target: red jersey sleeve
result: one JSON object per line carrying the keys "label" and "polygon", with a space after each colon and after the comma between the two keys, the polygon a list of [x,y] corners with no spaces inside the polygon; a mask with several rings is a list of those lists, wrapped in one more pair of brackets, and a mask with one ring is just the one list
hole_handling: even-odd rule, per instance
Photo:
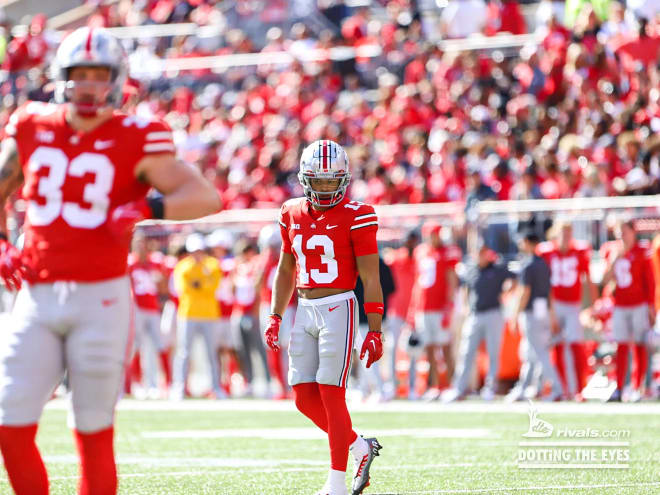
{"label": "red jersey sleeve", "polygon": [[376,236],[378,228],[378,221],[376,213],[372,206],[367,205],[363,205],[356,213],[353,219],[350,229],[351,243],[352,243],[355,256],[363,256],[378,253],[377,239]]}
{"label": "red jersey sleeve", "polygon": [[446,246],[446,262],[449,268],[453,268],[461,261],[462,257],[462,253],[459,247],[454,245]]}
{"label": "red jersey sleeve", "polygon": [[280,231],[282,240],[281,251],[288,254],[292,254],[292,250],[291,241],[288,234],[289,230],[288,222],[289,218],[287,204],[285,202],[281,208],[278,223],[280,227]]}
{"label": "red jersey sleeve", "polygon": [[649,248],[644,251],[644,281],[647,297],[647,301],[650,307],[654,307],[655,299],[655,281],[653,272],[652,255],[652,250]]}

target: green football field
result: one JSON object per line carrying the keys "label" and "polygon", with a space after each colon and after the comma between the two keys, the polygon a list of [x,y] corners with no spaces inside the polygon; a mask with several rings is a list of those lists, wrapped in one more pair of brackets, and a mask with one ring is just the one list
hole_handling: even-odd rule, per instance
{"label": "green football field", "polygon": [[[371,405],[351,404],[355,428],[366,435],[376,434],[384,448],[372,467],[372,483],[365,494],[443,494],[447,493],[516,494],[660,494],[660,404],[537,404],[536,429],[547,431],[549,424],[554,430],[549,438],[524,438],[529,426],[528,404],[481,403],[469,401],[450,405],[398,402]],[[325,481],[329,460],[327,441],[307,420],[295,411],[292,402],[191,400],[177,403],[122,401],[117,414],[116,439],[121,494],[160,494],[313,495]],[[66,425],[66,403],[59,400],[51,402],[43,416],[38,439],[51,478],[51,494],[75,494],[77,463],[71,435]],[[545,442],[555,442],[555,449],[592,451],[588,466],[567,468],[518,466],[521,449],[553,450]],[[608,431],[609,438],[564,438],[556,436],[561,432]],[[11,493],[5,477],[0,480],[0,493]],[[521,447],[521,442],[531,442],[538,447]],[[627,436],[615,438],[611,432],[624,432]],[[579,464],[574,458],[561,462]]]}

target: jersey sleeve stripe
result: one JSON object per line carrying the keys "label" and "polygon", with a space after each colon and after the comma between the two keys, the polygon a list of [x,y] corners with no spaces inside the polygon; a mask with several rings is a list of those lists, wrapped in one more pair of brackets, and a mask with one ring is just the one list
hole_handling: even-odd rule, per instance
{"label": "jersey sleeve stripe", "polygon": [[147,133],[146,138],[147,141],[151,141],[172,140],[173,136],[172,132],[166,131],[156,131],[158,132],[153,132]]}
{"label": "jersey sleeve stripe", "polygon": [[285,223],[280,220],[277,222],[281,225],[280,226],[286,229],[287,227]]}
{"label": "jersey sleeve stripe", "polygon": [[376,221],[372,222],[371,222],[355,225],[351,227],[350,226],[350,230],[353,230],[361,228],[366,227],[373,225],[378,225],[378,222]]}
{"label": "jersey sleeve stripe", "polygon": [[169,151],[174,152],[175,150],[174,144],[170,142],[164,142],[162,143],[155,143],[145,144],[143,150],[145,152],[152,152]]}
{"label": "jersey sleeve stripe", "polygon": [[369,218],[376,217],[376,213],[371,213],[369,214],[361,215],[354,218],[355,222],[356,221]]}

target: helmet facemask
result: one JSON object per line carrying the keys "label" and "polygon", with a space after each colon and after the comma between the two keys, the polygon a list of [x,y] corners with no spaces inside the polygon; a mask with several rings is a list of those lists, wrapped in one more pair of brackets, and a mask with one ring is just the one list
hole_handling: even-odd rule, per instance
{"label": "helmet facemask", "polygon": [[[330,140],[319,140],[306,147],[301,156],[298,178],[307,199],[314,207],[327,208],[332,207],[340,203],[345,197],[351,177],[348,167],[348,158],[346,153],[340,145]],[[313,184],[315,180],[324,180],[337,180],[337,186],[333,189],[328,191],[315,188]]]}
{"label": "helmet facemask", "polygon": [[110,79],[106,81],[85,79],[81,80],[75,80],[70,78],[70,74],[74,67],[67,71],[67,78],[63,81],[58,81],[62,92],[64,101],[72,103],[79,114],[85,117],[95,117],[100,109],[113,105],[112,97],[115,84],[115,76],[114,72],[110,67]]}
{"label": "helmet facemask", "polygon": [[[337,173],[336,175],[331,175],[327,177],[320,176],[320,174],[314,174],[299,172],[299,180],[303,187],[304,193],[307,198],[314,206],[321,207],[331,207],[336,205],[342,201],[345,196],[348,185],[350,181],[350,173],[346,172]],[[339,181],[336,189],[332,191],[317,191],[313,186],[313,179],[335,179]]]}

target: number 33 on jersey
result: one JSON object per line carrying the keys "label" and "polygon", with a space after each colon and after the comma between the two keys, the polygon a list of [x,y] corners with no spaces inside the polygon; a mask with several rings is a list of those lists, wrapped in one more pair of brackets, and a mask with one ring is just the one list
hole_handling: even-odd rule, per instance
{"label": "number 33 on jersey", "polygon": [[27,203],[25,230],[24,258],[37,275],[38,281],[70,280],[93,281],[117,277],[126,273],[126,261],[129,247],[126,240],[116,239],[105,225],[110,210],[115,207],[144,197],[149,186],[135,178],[135,166],[148,154],[175,152],[170,129],[161,122],[138,119],[116,111],[110,119],[88,133],[77,133],[65,121],[65,105],[30,102],[18,109],[11,117],[5,129],[7,135],[15,138],[25,181],[21,194]]}
{"label": "number 33 on jersey", "polygon": [[281,250],[295,256],[297,264],[297,288],[329,287],[353,290],[358,276],[356,257],[378,253],[376,234],[378,226],[376,214],[372,206],[345,198],[337,205],[323,212],[314,210],[305,198],[295,198],[284,203],[281,210],[279,222],[283,241]]}

